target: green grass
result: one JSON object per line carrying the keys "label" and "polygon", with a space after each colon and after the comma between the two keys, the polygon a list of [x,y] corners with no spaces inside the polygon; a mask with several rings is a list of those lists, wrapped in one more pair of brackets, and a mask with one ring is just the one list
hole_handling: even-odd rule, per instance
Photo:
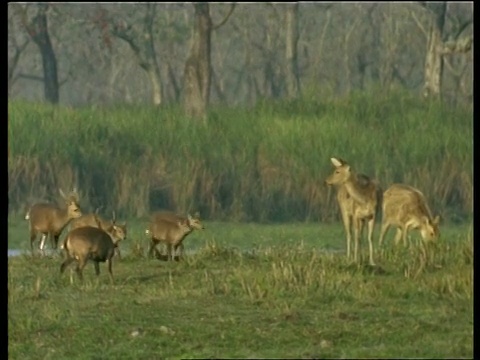
{"label": "green grass", "polygon": [[331,156],[343,157],[356,170],[376,178],[384,188],[395,182],[406,182],[424,192],[434,212],[451,221],[470,221],[473,205],[473,109],[448,107],[434,101],[425,101],[405,91],[383,92],[355,92],[346,98],[303,100],[284,102],[261,102],[251,109],[212,107],[205,123],[185,118],[178,107],[159,108],[122,105],[114,108],[85,107],[76,109],[13,101],[9,102],[9,211],[17,214],[38,198],[58,199],[57,187],[70,188],[75,182],[80,190],[82,207],[90,210],[100,206],[124,216],[141,217],[158,208],[167,208],[185,212],[199,210],[203,218],[222,221],[289,222],[309,220],[330,221],[336,217],[335,198],[323,184],[323,180],[332,172]]}
{"label": "green grass", "polygon": [[[324,249],[344,249],[345,243],[342,224],[295,224],[267,225],[206,222],[206,230],[192,233],[185,243],[187,249],[196,248],[196,252],[185,257],[184,261],[171,263],[144,258],[133,252],[114,262],[115,285],[110,284],[104,263],[99,278],[95,277],[92,263],[85,268],[83,284],[68,269],[63,275],[59,274],[61,258],[21,256],[8,259],[8,306],[9,358],[15,359],[61,358],[78,359],[131,359],[236,357],[241,358],[337,358],[341,357],[398,358],[414,357],[445,358],[473,357],[473,235],[471,226],[443,226],[441,241],[430,250],[433,256],[424,260],[416,249],[395,248],[389,235],[385,247],[377,252],[377,268],[367,266],[366,245],[363,246],[364,263],[356,265],[347,261],[343,252],[314,251]],[[24,221],[9,218],[9,247],[23,247],[28,235]],[[131,237],[125,244],[142,240],[142,221],[129,221]]]}

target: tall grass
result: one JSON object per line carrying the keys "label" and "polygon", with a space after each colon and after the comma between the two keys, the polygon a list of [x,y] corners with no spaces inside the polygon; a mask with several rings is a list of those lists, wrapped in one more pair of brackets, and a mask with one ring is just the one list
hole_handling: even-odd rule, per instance
{"label": "tall grass", "polygon": [[57,199],[58,187],[67,188],[78,184],[85,209],[102,205],[106,211],[114,209],[123,216],[143,216],[155,208],[172,208],[180,211],[197,210],[206,218],[245,221],[335,220],[338,214],[333,193],[323,185],[323,180],[332,170],[330,157],[339,156],[348,161],[355,169],[378,179],[384,189],[394,182],[405,182],[422,189],[434,210],[448,220],[459,220],[471,216],[473,205],[473,114],[471,109],[448,108],[437,102],[425,102],[404,92],[386,93],[352,93],[349,97],[317,101],[309,100],[278,103],[261,102],[253,110],[212,108],[206,123],[184,118],[179,108],[162,108],[122,106],[114,108],[69,108],[19,102],[9,102],[9,211],[17,212],[36,199]]}

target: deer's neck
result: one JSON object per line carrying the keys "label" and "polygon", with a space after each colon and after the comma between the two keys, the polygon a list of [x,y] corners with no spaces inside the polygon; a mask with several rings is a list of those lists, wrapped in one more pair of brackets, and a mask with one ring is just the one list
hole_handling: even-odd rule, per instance
{"label": "deer's neck", "polygon": [[351,197],[357,202],[361,204],[365,204],[368,203],[371,197],[371,188],[370,184],[366,185],[364,184],[360,184],[356,173],[352,173],[350,179],[345,183],[345,187]]}
{"label": "deer's neck", "polygon": [[69,218],[68,209],[58,209],[57,212],[58,217],[56,218],[58,219],[56,224],[55,224],[57,228],[59,228],[60,231],[64,229],[70,222],[70,221],[74,219],[70,217]]}

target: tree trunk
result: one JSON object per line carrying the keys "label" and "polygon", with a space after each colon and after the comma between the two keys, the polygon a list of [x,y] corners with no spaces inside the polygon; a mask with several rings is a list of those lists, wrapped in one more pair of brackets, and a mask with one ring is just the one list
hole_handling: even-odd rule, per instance
{"label": "tree trunk", "polygon": [[205,116],[210,94],[211,76],[211,60],[210,56],[212,23],[210,16],[208,3],[194,3],[195,12],[194,19],[194,28],[191,51],[185,65],[184,80],[184,108],[187,115],[196,118],[201,118]]}
{"label": "tree trunk", "polygon": [[152,86],[152,100],[154,105],[156,106],[160,106],[162,102],[162,89],[161,84],[160,75],[158,72],[158,68],[156,68],[149,70],[148,73]]}
{"label": "tree trunk", "polygon": [[156,14],[156,4],[152,3],[147,3],[147,11],[145,16],[144,29],[144,37],[145,41],[144,46],[146,54],[145,53],[145,58],[149,60],[150,65],[148,70],[146,69],[151,81],[152,85],[152,98],[154,105],[159,106],[161,105],[163,100],[162,91],[161,75],[160,74],[158,62],[155,50],[154,41],[153,24]]}
{"label": "tree trunk", "polygon": [[38,12],[30,24],[25,24],[28,32],[32,39],[39,48],[42,57],[44,89],[45,99],[52,104],[58,104],[59,100],[59,88],[56,57],[49,36],[46,12],[49,5],[46,3],[39,3],[38,6],[39,7]]}
{"label": "tree trunk", "polygon": [[429,27],[428,31],[427,50],[425,64],[423,94],[426,97],[441,97],[441,86],[443,71],[443,59],[442,55],[443,41],[442,36],[445,20],[447,2],[442,2],[440,3],[430,3],[426,5],[434,14],[434,18]]}
{"label": "tree trunk", "polygon": [[466,53],[470,51],[473,41],[472,37],[457,38],[456,40],[445,41],[444,37],[444,29],[447,7],[447,2],[438,3],[433,2],[423,5],[433,13],[434,18],[430,25],[428,32],[427,51],[425,63],[423,95],[426,97],[442,97],[442,82],[444,66],[444,56],[448,54],[457,53]]}
{"label": "tree trunk", "polygon": [[299,2],[287,5],[286,20],[286,67],[287,97],[291,99],[300,96],[300,84],[298,66],[298,58],[297,45],[299,37],[298,22],[298,16]]}

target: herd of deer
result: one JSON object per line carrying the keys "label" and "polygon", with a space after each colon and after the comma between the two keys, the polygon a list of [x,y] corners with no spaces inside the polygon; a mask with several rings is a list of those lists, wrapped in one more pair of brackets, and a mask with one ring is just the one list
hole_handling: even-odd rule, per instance
{"label": "herd of deer", "polygon": [[[383,215],[379,243],[380,247],[389,227],[393,225],[397,227],[396,244],[402,239],[405,246],[407,245],[407,232],[412,229],[418,229],[425,242],[436,240],[439,235],[439,216],[433,218],[424,196],[419,190],[405,184],[393,184],[382,194],[378,183],[366,176],[355,172],[344,160],[337,158],[331,158],[335,170],[324,182],[337,188],[337,200],[340,208],[347,239],[347,257],[351,258],[351,229],[353,225],[354,245],[354,261],[358,262],[358,251],[360,238],[365,221],[368,227],[369,261],[370,265],[375,265],[373,257],[373,232],[377,208],[381,205]],[[75,189],[67,196],[60,189],[60,193],[66,203],[65,209],[49,203],[36,203],[28,211],[24,219],[29,220],[31,251],[38,234],[42,234],[40,248],[42,252],[48,235],[51,239],[52,248],[56,249],[61,232],[70,224],[70,228],[61,247],[66,256],[59,269],[62,273],[71,262],[77,261],[76,273],[82,279],[82,272],[88,260],[94,261],[96,275],[99,275],[99,262],[107,262],[110,279],[113,284],[112,259],[116,252],[120,258],[119,243],[127,237],[127,224],[116,224],[115,212],[111,221],[104,220],[96,213],[82,214],[79,204],[78,194]],[[152,214],[148,228],[145,232],[151,239],[148,255],[161,255],[156,247],[160,243],[167,245],[167,259],[173,261],[178,250],[183,254],[183,239],[195,229],[204,229],[198,214],[183,216],[170,211],[159,211]]]}

